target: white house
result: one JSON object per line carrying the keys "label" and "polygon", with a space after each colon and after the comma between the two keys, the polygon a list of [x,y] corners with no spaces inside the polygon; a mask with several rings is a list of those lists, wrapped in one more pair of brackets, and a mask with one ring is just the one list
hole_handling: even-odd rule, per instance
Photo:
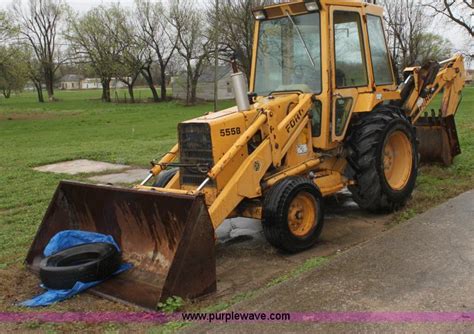
{"label": "white house", "polygon": [[70,90],[81,89],[81,81],[83,77],[81,75],[71,74],[67,74],[62,77],[60,81],[60,89],[65,90]]}
{"label": "white house", "polygon": [[85,79],[81,81],[81,89],[101,89],[102,87],[101,80],[98,78],[85,78]]}
{"label": "white house", "polygon": [[[111,89],[115,89],[126,88],[127,86],[126,84],[119,79],[117,78],[112,78],[110,85]],[[124,78],[126,81],[130,82],[131,80],[131,78]]]}
{"label": "white house", "polygon": [[[214,100],[214,67],[208,66],[203,69],[203,72],[199,79],[196,94],[198,99],[210,101]],[[233,99],[234,95],[231,82],[231,77],[232,71],[231,66],[219,66],[217,75],[218,81],[218,100],[224,100]],[[184,73],[179,76],[173,77],[171,80],[172,94],[174,99],[186,99],[186,73]]]}
{"label": "white house", "polygon": [[[102,89],[102,85],[101,80],[100,78],[87,78],[81,81],[81,89]],[[128,86],[127,85],[117,78],[112,78],[111,82],[110,83],[110,88],[113,89],[118,89],[125,88]],[[129,80],[131,80],[130,77]]]}
{"label": "white house", "polygon": [[[59,88],[65,90],[86,89],[102,89],[102,84],[100,78],[84,78],[80,75],[73,74],[69,74],[63,76],[60,81]],[[110,89],[118,89],[125,88],[128,86],[118,78],[112,78],[110,84]],[[126,80],[131,81],[131,78],[125,78]]]}

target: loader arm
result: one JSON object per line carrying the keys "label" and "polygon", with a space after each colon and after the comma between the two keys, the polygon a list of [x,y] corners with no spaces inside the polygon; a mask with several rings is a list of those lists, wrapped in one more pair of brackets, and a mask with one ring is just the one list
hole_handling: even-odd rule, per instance
{"label": "loader arm", "polygon": [[[215,198],[208,200],[209,206],[209,213],[212,224],[215,229],[235,210],[242,200],[246,198],[251,199],[261,197],[262,193],[261,183],[271,167],[279,168],[286,154],[299,135],[310,123],[308,113],[313,103],[313,94],[292,93],[281,96],[272,101],[256,103],[253,107],[258,110],[258,115],[227,151],[214,165],[209,171],[203,183],[193,189],[180,189],[149,187],[144,185],[150,178],[157,175],[171,162],[176,158],[178,151],[177,145],[151,170],[150,175],[142,184],[134,187],[138,190],[150,190],[165,193],[196,195],[202,192],[206,193],[206,186],[216,180],[221,173],[231,172],[231,177]],[[264,134],[261,142],[256,148],[239,166],[237,170],[233,170],[232,161],[258,132]],[[277,109],[284,105],[289,105],[293,106],[286,116],[280,121],[277,116]],[[315,156],[304,165],[312,165],[319,164],[319,160]]]}
{"label": "loader arm", "polygon": [[281,122],[277,122],[275,112],[270,105],[258,106],[261,111],[254,123],[246,130],[228,151],[214,166],[208,173],[208,180],[215,178],[228,167],[229,163],[242,147],[246,145],[256,132],[260,130],[267,134],[258,147],[244,161],[209,208],[209,212],[214,228],[218,227],[238,205],[245,198],[256,198],[262,196],[261,182],[270,167],[280,167],[283,159],[292,144],[307,125],[309,120],[308,113],[312,105],[312,94],[302,94],[300,95],[290,95],[288,99],[298,98],[298,103]]}

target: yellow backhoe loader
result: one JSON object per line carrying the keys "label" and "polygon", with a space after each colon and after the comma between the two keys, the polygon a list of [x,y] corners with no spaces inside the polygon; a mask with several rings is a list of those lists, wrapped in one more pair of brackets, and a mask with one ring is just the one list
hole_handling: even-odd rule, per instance
{"label": "yellow backhoe loader", "polygon": [[[59,186],[27,256],[27,264],[35,271],[49,239],[59,231],[71,229],[93,231],[112,235],[123,250],[123,258],[134,265],[134,269],[100,285],[93,292],[110,298],[151,308],[171,295],[194,298],[216,290],[215,245],[214,232],[226,218],[249,217],[261,219],[265,236],[270,244],[285,252],[299,252],[314,246],[323,227],[323,198],[348,188],[361,208],[375,212],[389,212],[402,207],[410,197],[415,185],[420,158],[449,164],[460,151],[454,120],[464,82],[463,58],[459,55],[440,63],[434,62],[405,70],[403,83],[398,85],[384,35],[382,7],[359,0],[294,0],[254,9],[255,29],[251,75],[248,81],[236,68],[232,80],[237,106],[180,123],[178,127],[178,143],[153,166],[149,175],[141,184],[129,189],[64,181]],[[435,112],[427,110],[434,97],[443,92],[441,108]]]}

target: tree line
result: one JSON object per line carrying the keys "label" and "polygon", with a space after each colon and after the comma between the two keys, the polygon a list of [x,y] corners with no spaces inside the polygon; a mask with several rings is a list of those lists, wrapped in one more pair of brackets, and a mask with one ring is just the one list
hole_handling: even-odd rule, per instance
{"label": "tree line", "polygon": [[[122,6],[118,3],[98,6],[84,13],[75,12],[64,0],[15,0],[6,11],[0,11],[0,91],[7,99],[13,91],[21,91],[27,82],[31,82],[37,91],[38,101],[44,102],[43,86],[50,102],[55,100],[55,84],[60,69],[75,66],[100,78],[102,89],[102,101],[111,102],[111,80],[116,77],[127,85],[131,101],[134,101],[134,87],[139,77],[144,79],[152,93],[153,101],[158,102],[168,100],[167,82],[172,75],[185,73],[186,102],[191,105],[197,101],[196,91],[199,79],[207,65],[229,61],[232,55],[236,56],[242,71],[248,75],[250,71],[253,33],[252,7],[261,4],[260,0],[212,0],[206,5],[199,4],[192,0],[136,0],[131,8]],[[457,24],[473,37],[472,26],[468,23],[473,9],[472,1],[458,0],[433,1],[429,0],[381,0],[386,10],[385,20],[389,46],[396,65],[400,69],[431,59],[439,60],[450,55],[453,46],[444,37],[430,32],[429,27],[434,16],[447,19]]]}
{"label": "tree line", "polygon": [[[218,15],[214,5],[198,5],[194,0],[172,0],[164,2],[149,0],[136,0],[133,8],[123,7],[118,3],[98,6],[85,13],[77,13],[63,0],[20,0],[12,3],[8,11],[0,13],[0,88],[6,92],[5,97],[9,96],[11,91],[21,90],[27,81],[33,83],[40,102],[44,102],[43,86],[50,102],[55,100],[55,83],[59,69],[73,64],[100,78],[102,89],[102,101],[111,102],[110,85],[112,78],[117,78],[126,84],[131,100],[134,101],[133,89],[140,75],[148,84],[155,102],[168,100],[167,81],[171,75],[184,72],[186,79],[186,102],[192,104],[196,102],[197,83],[206,65],[210,64],[217,53],[220,62],[229,60],[231,54],[236,54],[243,70],[248,73],[250,69],[251,45],[253,26],[251,10],[254,0],[219,0]],[[159,93],[155,86],[161,87]]]}
{"label": "tree line", "polygon": [[454,23],[472,39],[473,33],[473,26],[468,23],[474,10],[474,2],[466,0],[381,0],[380,4],[384,7],[384,20],[387,28],[388,44],[392,52],[393,59],[399,71],[409,66],[422,64],[429,60],[443,60],[451,56],[454,51],[465,53],[469,61],[473,55],[469,53],[470,40],[466,40],[466,45],[464,49],[455,50],[453,45],[445,36],[445,32],[454,25],[445,25],[449,23]]}

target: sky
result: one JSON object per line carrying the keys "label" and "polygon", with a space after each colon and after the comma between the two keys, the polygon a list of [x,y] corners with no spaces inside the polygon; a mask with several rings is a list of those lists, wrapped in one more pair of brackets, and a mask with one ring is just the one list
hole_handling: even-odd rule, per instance
{"label": "sky", "polygon": [[[84,12],[88,10],[101,4],[115,3],[119,2],[122,5],[127,6],[129,7],[133,5],[134,1],[135,0],[122,0],[118,1],[108,0],[66,0],[67,3],[73,8],[79,11]],[[8,1],[6,0],[0,0],[1,1]]]}
{"label": "sky", "polygon": [[[119,2],[120,4],[126,6],[130,6],[134,4],[134,0],[65,0],[66,3],[76,10],[84,12],[101,4],[106,4],[115,3]],[[0,0],[0,9],[5,9],[9,7],[11,0]]]}
{"label": "sky", "polygon": [[[474,43],[470,36],[460,28],[455,25],[444,22],[440,22],[437,19],[432,25],[431,29],[434,33],[441,34],[451,42],[456,50],[466,50],[466,46],[471,42],[471,51],[474,47]],[[134,3],[134,0],[65,0],[72,8],[80,12],[85,12],[101,4],[107,4],[119,2],[122,5],[128,7],[132,7]],[[7,9],[12,1],[13,0],[0,0],[0,9]],[[196,0],[204,2],[205,0]]]}

